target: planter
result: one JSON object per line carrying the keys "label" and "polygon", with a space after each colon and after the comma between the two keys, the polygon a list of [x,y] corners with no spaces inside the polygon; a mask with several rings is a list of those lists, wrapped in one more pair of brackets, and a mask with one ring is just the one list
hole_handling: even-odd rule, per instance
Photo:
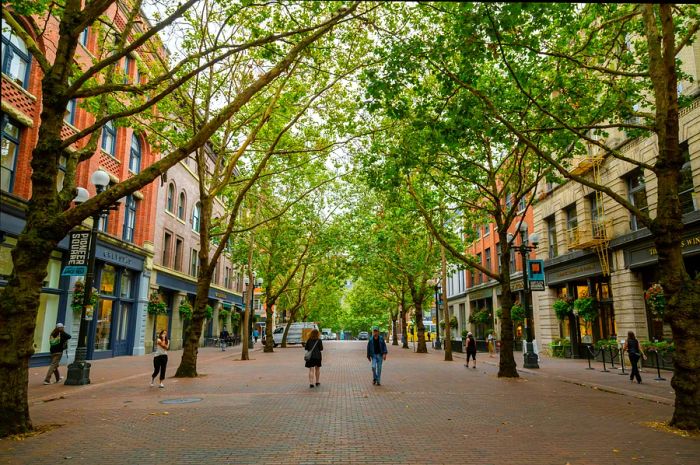
{"label": "planter", "polygon": [[464,351],[463,348],[463,342],[460,340],[455,339],[451,339],[451,347],[453,352],[457,352],[461,353]]}

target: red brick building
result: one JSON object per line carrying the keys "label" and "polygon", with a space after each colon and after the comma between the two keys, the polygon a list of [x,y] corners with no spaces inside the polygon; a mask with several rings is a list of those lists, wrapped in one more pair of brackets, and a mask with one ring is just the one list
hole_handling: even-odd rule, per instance
{"label": "red brick building", "polygon": [[[99,292],[99,302],[88,332],[88,358],[144,353],[145,308],[155,232],[157,185],[152,184],[125,198],[123,204],[100,221],[95,286]],[[27,200],[31,197],[31,156],[37,141],[42,99],[41,90],[42,72],[23,40],[2,20],[2,151],[0,198],[0,285],[4,285],[13,268],[10,253],[24,225],[24,212]],[[125,125],[118,127],[111,122],[103,127],[95,155],[78,165],[75,183],[95,195],[95,187],[90,182],[91,174],[100,169],[108,173],[112,183],[124,181],[155,161],[159,155],[149,147],[148,134],[140,133]],[[70,333],[77,335],[80,313],[71,309],[72,291],[76,278],[61,276],[67,245],[65,238],[53,253],[41,299],[34,337],[36,352],[33,363],[46,362],[48,350],[48,334],[58,322],[64,322]],[[141,54],[137,51],[120,60],[117,67],[127,81],[142,82],[147,78],[148,54]],[[98,34],[90,26],[82,33],[75,55],[75,62],[84,70],[100,52]],[[80,102],[71,101],[67,108],[62,133],[67,136],[94,123],[95,117],[80,106]],[[55,17],[35,18],[47,27],[41,37],[33,37],[49,62],[54,60],[55,44],[58,40],[58,21]],[[118,29],[125,27],[126,10],[116,2],[104,13]],[[20,19],[21,24],[31,36],[32,30],[27,21]],[[63,176],[59,175],[57,189],[62,189]],[[149,24],[143,17],[136,27]],[[87,220],[84,226],[89,227],[92,220]],[[71,351],[77,340],[73,337]]]}

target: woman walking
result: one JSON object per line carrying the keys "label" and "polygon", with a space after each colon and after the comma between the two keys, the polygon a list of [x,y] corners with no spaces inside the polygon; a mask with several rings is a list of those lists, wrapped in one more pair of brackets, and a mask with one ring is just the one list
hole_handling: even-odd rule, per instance
{"label": "woman walking", "polygon": [[169,349],[169,340],[167,336],[167,330],[162,330],[159,334],[156,343],[156,353],[153,361],[154,367],[154,371],[152,375],[150,386],[154,386],[155,379],[160,373],[160,382],[159,387],[164,389],[163,381],[165,378],[165,373],[168,359],[167,352]]}
{"label": "woman walking", "polygon": [[58,323],[50,335],[49,341],[51,357],[51,363],[43,383],[45,385],[50,384],[52,374],[55,375],[56,383],[57,383],[63,379],[60,375],[58,368],[59,367],[61,358],[67,342],[72,337],[64,331],[64,326],[62,323]]}
{"label": "woman walking", "polygon": [[469,366],[470,357],[473,361],[473,368],[476,369],[476,343],[474,338],[471,332],[468,332],[467,337],[466,355],[467,357],[465,366],[468,368]]}
{"label": "woman walking", "polygon": [[313,388],[320,385],[319,378],[320,380],[320,368],[322,364],[322,356],[321,352],[323,349],[323,345],[321,340],[319,337],[319,330],[313,329],[305,345],[306,354],[305,355],[305,365],[309,370],[309,387]]}
{"label": "woman walking", "polygon": [[630,382],[633,382],[636,377],[638,384],[641,384],[641,376],[638,367],[638,363],[641,356],[646,361],[646,356],[639,342],[636,338],[634,332],[630,331],[629,330],[627,339],[622,350],[628,352],[630,361],[632,368],[630,375]]}

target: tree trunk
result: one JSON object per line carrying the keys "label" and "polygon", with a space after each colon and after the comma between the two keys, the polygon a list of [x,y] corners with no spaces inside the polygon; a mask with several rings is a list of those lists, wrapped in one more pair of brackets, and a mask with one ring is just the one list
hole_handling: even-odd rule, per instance
{"label": "tree trunk", "polygon": [[396,314],[392,314],[392,345],[398,345],[398,337],[397,333],[398,329],[397,320],[397,316]]}
{"label": "tree trunk", "polygon": [[427,347],[425,337],[425,328],[423,324],[423,320],[422,299],[418,299],[418,303],[414,301],[415,308],[415,312],[417,341],[416,353],[427,353]]}
{"label": "tree trunk", "polygon": [[401,314],[401,321],[400,321],[402,328],[402,348],[409,349],[408,341],[407,336],[408,336],[407,331],[406,311],[402,307]]}
{"label": "tree trunk", "polygon": [[501,247],[501,296],[500,300],[502,313],[501,320],[500,348],[498,377],[519,378],[513,353],[514,345],[513,325],[511,317],[511,310],[513,303],[511,294],[510,277],[510,248],[508,245],[507,233],[506,228],[499,227],[499,247]]}
{"label": "tree trunk", "polygon": [[266,316],[265,339],[265,343],[263,353],[269,353],[274,352],[274,344],[272,332],[273,308],[275,304],[275,300],[266,301]]}
{"label": "tree trunk", "polygon": [[183,347],[183,352],[180,364],[175,374],[175,377],[197,377],[197,360],[198,350],[204,322],[206,318],[206,313],[205,309],[208,304],[208,295],[212,276],[211,267],[207,267],[206,271],[203,270],[198,278],[197,291],[191,322],[186,331]]}
{"label": "tree trunk", "polygon": [[287,346],[287,338],[290,327],[294,319],[293,318],[293,314],[288,321],[285,327],[285,329],[283,335],[281,346],[282,348],[286,348]]}

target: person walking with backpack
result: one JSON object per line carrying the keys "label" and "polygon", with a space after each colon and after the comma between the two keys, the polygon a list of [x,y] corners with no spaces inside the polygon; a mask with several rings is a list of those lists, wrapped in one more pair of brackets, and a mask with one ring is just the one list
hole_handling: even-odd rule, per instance
{"label": "person walking with backpack", "polygon": [[369,340],[367,346],[367,359],[371,362],[373,374],[373,384],[381,387],[381,376],[383,361],[385,361],[388,353],[387,346],[382,336],[379,335],[379,331],[377,327],[375,327],[371,338]]}
{"label": "person walking with backpack", "polygon": [[309,369],[309,387],[313,388],[320,385],[320,370],[322,363],[322,358],[323,344],[320,338],[318,329],[313,329],[308,339],[305,344],[305,353],[304,357],[305,361],[305,367]]}
{"label": "person walking with backpack", "polygon": [[58,368],[59,367],[63,352],[65,350],[67,341],[71,339],[71,335],[67,334],[64,330],[64,325],[61,323],[57,323],[56,328],[51,332],[49,340],[50,347],[51,361],[49,368],[43,383],[45,385],[51,384],[51,378],[52,374],[55,375],[56,383],[57,383],[63,379],[60,375]]}
{"label": "person walking with backpack", "polygon": [[465,367],[469,367],[469,363],[470,357],[473,361],[473,368],[476,369],[476,342],[471,332],[468,332],[467,337],[466,354],[467,358]]}
{"label": "person walking with backpack", "polygon": [[622,350],[628,352],[630,361],[632,367],[630,375],[630,382],[633,382],[636,377],[638,384],[641,384],[641,376],[638,368],[638,364],[640,357],[646,360],[646,356],[639,342],[636,338],[634,332],[630,331],[629,330],[627,339]]}
{"label": "person walking with backpack", "polygon": [[224,325],[219,337],[220,346],[222,351],[225,351],[229,340],[229,334],[225,325]]}

